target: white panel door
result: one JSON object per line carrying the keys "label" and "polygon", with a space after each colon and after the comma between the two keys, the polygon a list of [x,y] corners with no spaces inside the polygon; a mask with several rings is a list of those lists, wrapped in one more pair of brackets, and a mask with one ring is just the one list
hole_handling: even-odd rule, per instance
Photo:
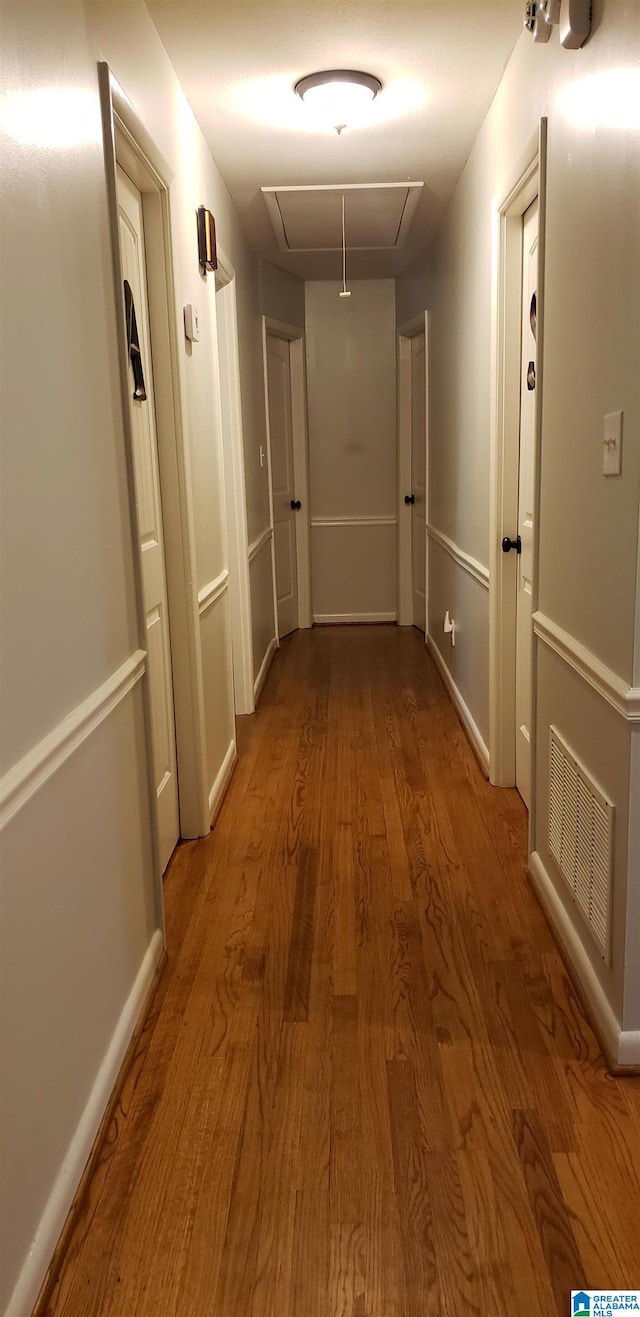
{"label": "white panel door", "polygon": [[278,633],[281,638],[298,627],[298,594],[296,540],[296,511],[292,506],[295,501],[291,391],[290,342],[267,332],[266,350],[267,364],[267,393],[268,399],[274,532],[274,544],[278,622]]}
{"label": "white panel door", "polygon": [[414,500],[411,510],[411,523],[413,607],[413,624],[425,632],[426,538],[426,371],[425,332],[421,331],[411,338],[411,492]]}
{"label": "white panel door", "polygon": [[535,199],[523,217],[522,324],[521,339],[520,436],[518,511],[518,533],[521,543],[521,551],[518,558],[516,660],[516,785],[525,803],[529,807],[531,781],[531,707],[532,609],[534,474],[537,354],[536,347],[537,319],[538,221],[538,203]]}
{"label": "white panel door", "polygon": [[154,398],[152,376],[141,195],[118,165],[117,188],[120,248],[123,280],[127,281],[132,292],[146,399],[134,398],[134,370],[129,366],[129,391],[138,528],[141,554],[152,724],[154,781],[156,790],[158,829],[163,872],[179,837],[179,822],[172,676]]}

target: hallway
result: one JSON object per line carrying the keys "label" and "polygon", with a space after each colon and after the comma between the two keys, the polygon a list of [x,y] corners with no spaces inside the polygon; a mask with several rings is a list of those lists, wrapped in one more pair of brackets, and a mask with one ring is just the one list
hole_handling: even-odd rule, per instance
{"label": "hallway", "polygon": [[271,671],[257,715],[241,721],[239,765],[214,830],[206,840],[181,845],[165,883],[169,958],[62,1270],[40,1317],[335,1317],[548,1316],[568,1313],[570,1288],[640,1285],[640,1081],[609,1076],[526,876],[526,814],[515,791],[498,791],[484,781],[448,697],[416,631],[383,626],[300,631],[285,641]]}

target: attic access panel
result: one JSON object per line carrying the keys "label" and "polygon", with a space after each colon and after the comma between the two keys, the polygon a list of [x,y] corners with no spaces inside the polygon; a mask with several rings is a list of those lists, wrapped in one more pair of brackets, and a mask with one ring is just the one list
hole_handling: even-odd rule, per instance
{"label": "attic access panel", "polygon": [[420,181],[399,183],[349,184],[266,187],[261,188],[280,251],[300,251],[341,250],[341,197],[345,196],[346,241],[349,250],[396,249],[404,246],[423,185]]}

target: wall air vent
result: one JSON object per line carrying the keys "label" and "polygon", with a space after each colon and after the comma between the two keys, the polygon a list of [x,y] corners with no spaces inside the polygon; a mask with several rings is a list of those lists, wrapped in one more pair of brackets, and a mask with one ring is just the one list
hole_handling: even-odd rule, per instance
{"label": "wall air vent", "polygon": [[550,727],[549,841],[551,853],[571,890],[575,901],[587,922],[598,947],[606,963],[610,964],[611,911],[614,807],[573,754],[555,728]]}

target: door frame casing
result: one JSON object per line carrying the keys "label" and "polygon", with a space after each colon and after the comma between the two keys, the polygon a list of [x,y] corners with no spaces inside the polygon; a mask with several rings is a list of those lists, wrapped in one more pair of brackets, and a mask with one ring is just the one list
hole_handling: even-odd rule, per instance
{"label": "door frame casing", "polygon": [[426,310],[397,327],[397,527],[397,625],[413,626],[413,574],[411,506],[404,503],[404,496],[411,480],[411,341],[419,332],[424,332],[425,342],[425,576],[425,644],[428,636],[429,550],[428,526],[429,522],[429,312]]}
{"label": "door frame casing", "polygon": [[[241,400],[235,270],[222,249],[218,245],[216,279],[216,332],[225,497],[235,711],[238,715],[251,713],[255,710],[251,603],[242,410]],[[217,314],[220,297],[224,314],[222,318]]]}
{"label": "door frame casing", "polygon": [[152,349],[151,322],[148,300],[149,266],[146,249],[143,193],[121,166],[120,159],[127,154],[127,145],[116,126],[116,184],[119,226],[119,245],[122,273],[128,279],[140,342],[144,401],[136,405],[132,396],[136,375],[129,368],[128,395],[132,432],[135,437],[132,446],[138,525],[137,547],[141,556],[146,633],[145,671],[148,667],[154,747],[154,777],[162,867],[165,872],[180,836],[179,801],[172,660],[164,530],[159,465],[159,445],[156,430],[156,404],[155,361]]}
{"label": "door frame casing", "polygon": [[[492,213],[491,393],[490,450],[490,495],[489,722],[490,782],[500,786],[515,786],[516,722],[516,646],[517,574],[514,554],[504,555],[500,544],[504,535],[512,536],[517,525],[520,434],[520,367],[522,302],[521,283],[522,261],[522,216],[537,196],[539,208],[537,326],[537,368],[534,437],[534,505],[532,614],[537,610],[540,506],[540,464],[544,355],[544,293],[547,119],[542,117],[537,130],[506,179]],[[531,712],[531,789],[530,830],[535,822],[536,695],[535,644],[531,634],[532,707]]]}
{"label": "door frame casing", "polygon": [[313,626],[311,600],[309,464],[305,348],[305,332],[303,328],[288,324],[267,316],[262,316],[263,361],[269,502],[275,638],[279,640],[276,579],[273,504],[271,436],[269,418],[267,359],[267,337],[269,333],[290,343],[290,358],[293,458],[293,470],[295,495],[302,503],[301,514],[296,517],[296,558],[298,582],[298,629],[307,629]]}
{"label": "door frame casing", "polygon": [[[157,440],[163,517],[165,558],[174,699],[180,826],[180,837],[206,836],[210,827],[204,725],[204,696],[199,634],[199,611],[195,586],[195,540],[190,458],[182,418],[178,331],[173,268],[170,199],[173,172],[106,63],[100,62],[98,67],[113,264],[115,301],[118,323],[117,346],[130,504],[137,619],[140,648],[146,649],[141,561],[138,547],[131,423],[128,396],[128,364],[123,304],[116,190],[116,163],[120,164],[141,192],[145,230],[149,314],[154,365]],[[152,773],[152,726],[147,673],[144,682],[146,744],[150,795],[152,804],[154,868],[158,879],[157,902],[162,909],[162,889]]]}

